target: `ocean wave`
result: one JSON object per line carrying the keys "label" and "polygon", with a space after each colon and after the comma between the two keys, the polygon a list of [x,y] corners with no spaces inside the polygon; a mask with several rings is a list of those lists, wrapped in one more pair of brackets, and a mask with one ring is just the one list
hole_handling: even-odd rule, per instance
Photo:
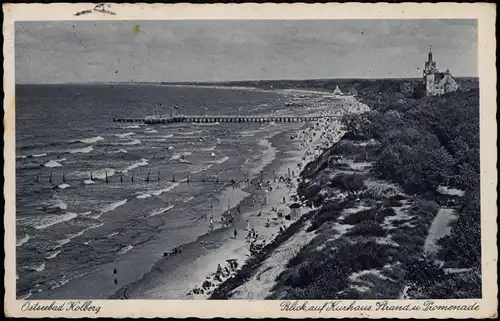
{"label": "ocean wave", "polygon": [[55,167],[62,167],[63,165],[58,162],[62,160],[51,160],[45,164],[43,165],[46,167],[52,168]]}
{"label": "ocean wave", "polygon": [[151,133],[157,133],[158,131],[154,129],[147,128],[147,129],[143,132],[148,134]]}
{"label": "ocean wave", "polygon": [[148,198],[154,196],[158,196],[162,194],[162,193],[169,192],[180,184],[179,182],[176,183],[174,183],[167,187],[162,189],[147,191],[148,192],[137,194],[139,195],[135,197],[141,199]]}
{"label": "ocean wave", "polygon": [[40,263],[42,264],[37,265],[27,266],[26,269],[38,272],[42,272],[45,268],[45,262]]}
{"label": "ocean wave", "polygon": [[30,237],[28,234],[25,234],[24,237],[21,238],[16,240],[16,247],[22,246],[22,245],[27,243],[29,241]]}
{"label": "ocean wave", "polygon": [[85,139],[81,139],[73,141],[74,142],[79,142],[87,144],[91,144],[96,142],[99,141],[104,140],[104,138],[100,136],[96,136],[96,137],[87,138]]}
{"label": "ocean wave", "polygon": [[84,180],[84,184],[88,185],[89,184],[94,184],[96,183],[92,180],[88,179],[89,180]]}
{"label": "ocean wave", "polygon": [[134,132],[126,132],[128,133],[116,134],[114,135],[118,137],[120,138],[124,138],[132,135],[136,135],[135,134]]}
{"label": "ocean wave", "polygon": [[58,257],[56,256],[62,252],[62,250],[54,250],[56,251],[52,251],[50,255],[46,256],[45,259],[52,259],[56,257]]}
{"label": "ocean wave", "polygon": [[109,238],[110,238],[114,236],[119,234],[119,232],[114,232],[110,234],[106,237]]}
{"label": "ocean wave", "polygon": [[103,222],[99,221],[100,222],[93,223],[89,225],[89,226],[82,230],[76,233],[72,234],[65,235],[70,239],[70,240],[82,235],[87,231],[91,229],[94,229],[100,227],[104,224]]}
{"label": "ocean wave", "polygon": [[140,194],[137,196],[135,197],[138,199],[143,199],[147,198],[152,197],[152,195],[147,193],[143,193],[145,194]]}
{"label": "ocean wave", "polygon": [[174,208],[174,205],[171,205],[165,208],[160,208],[152,210],[147,216],[148,217],[159,215],[164,213]]}
{"label": "ocean wave", "polygon": [[71,149],[67,151],[67,152],[71,154],[82,153],[88,153],[92,151],[93,149],[93,147],[92,146],[88,146],[86,147],[74,149]]}
{"label": "ocean wave", "polygon": [[120,249],[117,253],[118,255],[122,255],[131,250],[133,247],[132,245],[128,245]]}
{"label": "ocean wave", "polygon": [[161,137],[166,138],[170,138],[174,136],[173,134],[169,134],[165,135],[161,136]]}
{"label": "ocean wave", "polygon": [[181,158],[183,156],[189,156],[193,154],[190,152],[183,152],[181,153],[175,154],[170,158],[173,160],[177,160]]}
{"label": "ocean wave", "polygon": [[94,171],[92,171],[92,176],[94,179],[105,180],[106,176],[106,174],[108,178],[116,174],[116,170],[112,168],[103,168],[105,169],[101,169]]}
{"label": "ocean wave", "polygon": [[209,148],[204,148],[201,150],[206,151],[214,151],[215,150],[217,146],[215,145]]}
{"label": "ocean wave", "polygon": [[67,208],[67,204],[62,201],[58,199],[57,199],[55,203],[50,207],[54,208],[58,208],[62,210],[66,210]]}
{"label": "ocean wave", "polygon": [[193,199],[195,198],[192,196],[190,196],[188,197],[181,202],[186,203],[192,200]]}
{"label": "ocean wave", "polygon": [[47,153],[42,153],[40,154],[35,154],[31,155],[32,157],[37,158],[47,156]]}
{"label": "ocean wave", "polygon": [[66,239],[58,240],[55,242],[58,243],[58,247],[57,245],[56,248],[61,247],[61,246],[66,244],[70,242],[70,239],[68,238],[64,238]]}
{"label": "ocean wave", "polygon": [[60,223],[69,221],[77,217],[79,215],[78,214],[70,212],[69,212],[62,215],[47,215],[39,218],[37,221],[32,223],[32,227],[36,229],[45,229],[49,227]]}
{"label": "ocean wave", "polygon": [[97,219],[103,214],[114,210],[119,207],[123,205],[127,202],[127,199],[111,203],[107,205],[101,209],[100,213],[94,216],[91,216],[92,218]]}
{"label": "ocean wave", "polygon": [[138,129],[141,127],[138,125],[130,125],[128,126],[123,127],[121,128],[134,129]]}
{"label": "ocean wave", "polygon": [[125,173],[129,171],[132,170],[141,166],[145,166],[149,165],[148,160],[144,158],[143,158],[138,162],[133,164],[127,167],[121,172]]}
{"label": "ocean wave", "polygon": [[194,174],[204,171],[208,170],[209,169],[214,165],[212,164],[208,164],[210,165],[200,165],[195,167],[196,169],[191,170],[191,173]]}
{"label": "ocean wave", "polygon": [[70,187],[70,185],[65,183],[61,184],[57,187],[61,189],[66,189],[66,188]]}
{"label": "ocean wave", "polygon": [[19,155],[21,156],[16,156],[16,159],[24,159],[28,157],[25,155]]}
{"label": "ocean wave", "polygon": [[[82,230],[76,233],[72,234],[67,234],[65,239],[55,241],[59,245],[57,245],[52,249],[55,250],[62,247],[62,246],[71,242],[71,240],[77,237],[82,235],[87,231],[91,229],[97,228],[103,225],[104,224],[103,222],[98,220],[98,222],[93,223],[88,226]],[[81,215],[86,215],[92,213],[90,212],[86,212]],[[89,241],[85,243],[87,244],[91,241]]]}
{"label": "ocean wave", "polygon": [[129,141],[117,143],[114,143],[114,145],[128,145],[126,146],[132,145],[136,145],[141,144],[141,141],[137,139],[130,139]]}
{"label": "ocean wave", "polygon": [[[70,280],[67,279],[65,275],[63,275],[61,279],[57,281],[56,280],[52,280],[49,282],[50,288],[50,289],[54,289],[58,288],[63,285],[69,282]],[[79,277],[78,275],[77,277]]]}
{"label": "ocean wave", "polygon": [[231,158],[226,156],[222,158],[217,160],[213,161],[213,163],[221,164],[225,162]]}

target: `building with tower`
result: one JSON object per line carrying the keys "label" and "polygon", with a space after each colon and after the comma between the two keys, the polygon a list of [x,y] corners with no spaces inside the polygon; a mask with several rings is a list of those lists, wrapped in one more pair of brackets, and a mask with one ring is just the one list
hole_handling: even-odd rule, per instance
{"label": "building with tower", "polygon": [[425,63],[425,67],[423,71],[423,79],[425,87],[425,91],[427,96],[439,96],[449,92],[457,91],[459,87],[458,83],[452,75],[448,69],[444,72],[439,72],[436,66],[436,61],[433,60],[431,48],[428,54],[428,59]]}

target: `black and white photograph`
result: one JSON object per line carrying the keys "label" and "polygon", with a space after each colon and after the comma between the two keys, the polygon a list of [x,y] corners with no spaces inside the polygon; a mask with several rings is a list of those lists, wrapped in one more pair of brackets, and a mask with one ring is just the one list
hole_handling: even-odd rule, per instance
{"label": "black and white photograph", "polygon": [[[420,300],[483,299],[481,226],[480,89],[477,19],[398,19],[196,20],[76,20],[14,22],[15,109],[15,299],[33,303],[38,300],[77,300],[90,311],[94,300],[279,300],[281,311],[300,309],[296,300],[338,300],[347,306],[356,300]],[[100,5],[95,11],[113,13],[112,5]],[[438,303],[428,302],[428,309],[439,309]]]}

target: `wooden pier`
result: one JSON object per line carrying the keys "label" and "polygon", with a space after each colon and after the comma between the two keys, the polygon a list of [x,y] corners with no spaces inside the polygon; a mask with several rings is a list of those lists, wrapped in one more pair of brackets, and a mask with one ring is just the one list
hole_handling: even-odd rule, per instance
{"label": "wooden pier", "polygon": [[132,123],[161,124],[178,123],[237,123],[252,122],[256,123],[275,122],[296,123],[300,122],[315,121],[325,118],[333,119],[341,117],[336,115],[314,116],[212,116],[184,115],[186,116],[162,117],[131,118],[113,118],[113,122]]}

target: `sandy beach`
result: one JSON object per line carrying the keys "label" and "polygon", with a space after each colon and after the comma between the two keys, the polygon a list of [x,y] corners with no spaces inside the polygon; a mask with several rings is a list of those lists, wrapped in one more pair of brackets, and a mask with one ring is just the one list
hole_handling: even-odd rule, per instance
{"label": "sandy beach", "polygon": [[[210,233],[210,213],[207,214],[207,234],[201,236],[194,242],[184,245],[179,253],[167,256],[156,262],[152,269],[139,280],[121,287],[111,298],[118,299],[203,299],[208,298],[217,285],[234,275],[252,255],[251,249],[256,251],[268,244],[302,215],[312,209],[301,203],[300,210],[292,215],[290,205],[301,201],[297,199],[296,191],[300,173],[306,164],[311,161],[334,142],[338,141],[343,134],[338,120],[323,119],[316,123],[305,124],[296,130],[290,130],[268,138],[272,147],[266,156],[271,162],[252,178],[238,182],[231,188],[227,189],[221,198],[227,197],[228,200],[243,199],[235,204],[228,204],[228,212],[234,217],[230,226],[221,226],[221,215],[214,215],[214,229]],[[342,112],[357,112],[366,110],[366,106],[359,103],[352,97],[346,96],[344,100],[345,107]],[[290,242],[293,248],[298,249],[309,241],[310,236],[306,237],[299,232]],[[259,291],[248,291],[247,298],[257,298]],[[286,260],[277,257],[285,265]]]}

